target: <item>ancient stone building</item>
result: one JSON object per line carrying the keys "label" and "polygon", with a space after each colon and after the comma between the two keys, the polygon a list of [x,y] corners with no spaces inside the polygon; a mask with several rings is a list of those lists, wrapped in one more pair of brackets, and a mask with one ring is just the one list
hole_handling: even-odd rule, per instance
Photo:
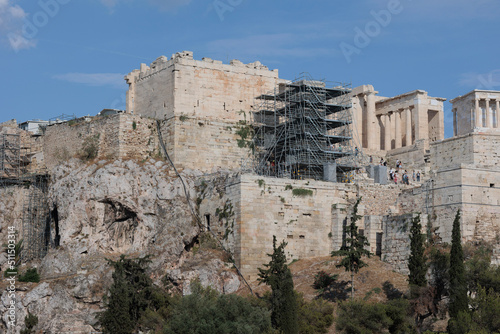
{"label": "ancient stone building", "polygon": [[[484,104],[483,125],[474,131],[470,119],[480,112],[465,103],[482,90],[453,100],[456,118],[455,137],[444,140],[443,98],[430,97],[426,91],[417,90],[393,97],[380,97],[371,84],[352,89],[352,145],[360,148],[360,162],[364,154],[396,158],[426,171],[425,179],[407,186],[399,184],[374,184],[373,176],[357,175],[355,184],[328,182],[287,177],[278,178],[247,173],[254,154],[242,139],[242,133],[249,128],[250,113],[257,111],[256,98],[289,82],[279,78],[277,69],[272,71],[258,62],[247,64],[234,60],[229,64],[209,59],[194,60],[192,52],[180,52],[170,58],[160,57],[149,66],[144,64],[126,76],[129,87],[126,113],[49,126],[44,136],[43,152],[49,168],[78,153],[90,144],[97,144],[97,158],[145,160],[160,154],[159,137],[161,133],[169,154],[177,168],[194,170],[199,174],[197,208],[206,228],[216,232],[231,251],[246,277],[256,278],[257,268],[267,261],[266,254],[272,251],[272,235],[288,242],[287,252],[290,259],[327,255],[342,244],[342,230],[352,204],[358,196],[364,197],[359,213],[364,217],[358,224],[370,241],[372,251],[402,271],[406,271],[407,233],[409,220],[418,212],[422,213],[422,221],[438,228],[438,232],[445,241],[449,241],[453,217],[457,209],[463,210],[463,234],[465,239],[493,240],[500,234],[499,191],[499,152],[500,136],[497,127],[497,109],[493,113],[493,96],[500,97],[500,92],[488,92]],[[462,124],[462,114],[469,115],[469,129]],[[214,177],[213,171],[224,169]],[[478,109],[484,101],[477,101]]]}
{"label": "ancient stone building", "polygon": [[450,101],[453,105],[453,118],[454,136],[470,133],[475,128],[499,128],[498,118],[500,113],[500,92],[496,91],[482,90],[474,90],[464,95],[457,97]]}
{"label": "ancient stone building", "polygon": [[438,231],[446,242],[451,238],[451,222],[455,213],[459,208],[462,212],[462,234],[465,240],[478,240],[495,241],[500,235],[500,133],[497,117],[499,110],[500,91],[489,91],[475,90],[451,100],[453,104],[454,124],[454,137],[431,143],[431,163],[434,174],[432,180],[433,208],[435,219],[435,226],[440,227]]}
{"label": "ancient stone building", "polygon": [[235,59],[229,64],[207,58],[201,60],[193,60],[193,52],[185,51],[173,55],[171,59],[160,57],[149,66],[142,64],[140,70],[134,70],[125,77],[129,86],[127,94],[127,112],[164,121],[165,127],[164,137],[172,158],[179,166],[206,171],[219,167],[238,168],[249,158],[249,150],[240,148],[237,142],[240,137],[236,133],[240,126],[244,126],[248,121],[257,96],[273,89],[279,83],[278,70],[270,70],[259,62],[245,64]]}
{"label": "ancient stone building", "polygon": [[424,147],[428,149],[429,143],[444,138],[444,119],[443,102],[447,100],[443,98],[430,97],[426,91],[416,90],[393,97],[386,97],[378,96],[372,85],[363,85],[353,89],[352,95],[353,101],[353,118],[355,122],[355,131],[357,135],[355,142],[357,146],[364,149],[369,153],[374,153],[378,151],[389,151],[402,148],[409,148],[417,142],[422,141]]}

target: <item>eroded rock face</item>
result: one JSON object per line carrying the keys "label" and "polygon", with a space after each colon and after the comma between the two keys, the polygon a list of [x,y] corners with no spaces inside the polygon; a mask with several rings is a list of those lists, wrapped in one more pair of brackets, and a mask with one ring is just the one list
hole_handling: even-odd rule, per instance
{"label": "eroded rock face", "polygon": [[[48,196],[52,218],[51,229],[51,242],[53,247],[39,263],[32,262],[29,266],[37,266],[43,283],[23,285],[23,291],[16,291],[18,325],[13,333],[21,331],[27,311],[38,316],[39,324],[35,329],[53,333],[97,330],[97,314],[103,310],[102,298],[112,282],[112,269],[106,259],[116,260],[123,254],[129,257],[151,256],[150,273],[155,282],[159,283],[166,274],[175,286],[188,286],[191,279],[199,277],[205,287],[209,285],[222,292],[234,292],[239,285],[239,278],[220,260],[207,258],[195,263],[190,260],[193,256],[189,251],[201,231],[190,211],[181,182],[166,162],[151,160],[141,163],[133,161],[100,161],[94,164],[83,164],[79,161],[73,160],[57,167],[51,173],[51,181]],[[197,173],[185,170],[182,174],[189,196],[196,198],[195,181]],[[6,331],[6,309],[10,302],[5,291],[0,302],[0,312],[3,322],[0,326],[0,332]],[[6,203],[3,207],[13,207],[20,204]],[[173,270],[179,270],[179,275],[171,275]],[[183,266],[186,261],[190,264],[187,270]]]}

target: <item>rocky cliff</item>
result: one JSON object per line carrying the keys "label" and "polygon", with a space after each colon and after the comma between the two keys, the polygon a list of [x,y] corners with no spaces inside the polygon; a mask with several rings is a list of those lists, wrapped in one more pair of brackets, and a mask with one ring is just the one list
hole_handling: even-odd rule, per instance
{"label": "rocky cliff", "polygon": [[[75,159],[56,167],[52,170],[47,202],[51,212],[50,235],[51,246],[45,258],[25,264],[21,271],[33,266],[37,266],[41,276],[41,283],[16,283],[16,302],[17,332],[23,328],[24,318],[28,311],[38,316],[39,325],[35,328],[50,333],[88,333],[99,328],[95,317],[103,308],[102,298],[111,283],[111,268],[105,259],[116,259],[122,254],[131,257],[151,256],[150,275],[159,286],[164,278],[180,291],[189,293],[189,281],[198,276],[204,286],[209,285],[222,292],[230,293],[236,291],[240,284],[238,277],[222,259],[220,251],[214,250],[193,252],[193,246],[197,246],[201,229],[191,212],[186,199],[181,181],[167,163],[152,159],[140,162],[131,160],[100,161],[93,163],[84,163]],[[14,226],[22,237],[22,202],[29,190],[22,187],[8,187],[3,189],[0,202],[1,238],[6,241],[6,226]],[[190,197],[196,198],[195,180],[200,175],[194,171],[184,170],[181,174]],[[6,291],[1,296],[0,311],[3,320],[0,331],[6,331],[8,307],[10,300]],[[0,263],[5,271],[6,259],[3,255]]]}

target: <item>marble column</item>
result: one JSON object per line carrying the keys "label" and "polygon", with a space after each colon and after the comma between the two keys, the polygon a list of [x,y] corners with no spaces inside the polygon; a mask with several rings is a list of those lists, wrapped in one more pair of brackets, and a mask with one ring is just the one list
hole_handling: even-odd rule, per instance
{"label": "marble column", "polygon": [[376,117],[375,92],[369,92],[366,94],[367,110],[366,108],[367,116],[367,128],[366,126],[367,134],[367,148],[371,150],[378,150],[377,144],[376,121]]}
{"label": "marble column", "polygon": [[500,107],[500,101],[498,100],[496,100],[496,111],[495,115],[496,121],[494,125],[495,128],[498,128],[499,127],[499,123]]}
{"label": "marble column", "polygon": [[411,112],[410,108],[405,108],[406,126],[405,125],[406,139],[406,146],[409,146],[413,144],[412,141],[412,132],[411,123],[412,125],[411,118]]}
{"label": "marble column", "polygon": [[487,97],[485,100],[486,104],[485,108],[486,126],[488,128],[492,128],[491,117],[492,116],[490,110],[490,101]]}
{"label": "marble column", "polygon": [[479,100],[477,97],[475,100],[475,127],[482,127],[482,115],[481,110],[479,107]]}
{"label": "marble column", "polygon": [[429,139],[428,126],[427,108],[426,107],[420,104],[415,104],[415,108],[413,109],[413,113],[415,128],[415,140]]}
{"label": "marble column", "polygon": [[396,149],[401,147],[402,145],[401,123],[401,115],[399,110],[397,110],[393,113],[395,120],[395,147]]}
{"label": "marble column", "polygon": [[457,136],[458,131],[457,116],[457,109],[454,109],[452,110],[453,114],[453,135],[456,136]]}
{"label": "marble column", "polygon": [[384,115],[385,119],[385,123],[384,125],[385,129],[384,130],[385,136],[384,147],[385,151],[387,151],[391,150],[391,122],[389,114],[385,114],[387,115]]}

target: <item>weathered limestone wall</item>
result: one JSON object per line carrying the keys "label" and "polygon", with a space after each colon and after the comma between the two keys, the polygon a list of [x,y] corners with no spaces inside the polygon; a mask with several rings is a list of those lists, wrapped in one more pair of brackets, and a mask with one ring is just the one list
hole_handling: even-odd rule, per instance
{"label": "weathered limestone wall", "polygon": [[397,185],[393,184],[382,185],[376,184],[359,184],[359,194],[362,198],[361,204],[365,210],[360,214],[367,215],[375,215],[380,216],[398,212],[398,196],[401,191],[401,187]]}
{"label": "weathered limestone wall", "polygon": [[236,134],[240,126],[232,122],[226,122],[201,118],[175,117],[175,163],[182,167],[208,172],[218,168],[231,169],[238,169],[243,163],[251,161],[251,152],[249,148],[245,147],[239,148],[237,141],[242,138]]}
{"label": "weathered limestone wall", "polygon": [[387,158],[393,161],[400,160],[403,164],[403,169],[407,170],[410,174],[412,170],[418,170],[422,171],[428,167],[428,164],[426,160],[425,140],[418,140],[412,146],[407,146],[392,150],[387,153]]}
{"label": "weathered limestone wall", "polygon": [[473,141],[472,133],[457,137],[453,137],[437,142],[431,144],[431,158],[433,169],[438,170],[458,166],[462,164],[470,164],[474,162]]}
{"label": "weathered limestone wall", "polygon": [[81,153],[85,144],[94,141],[98,146],[98,157],[103,158],[126,158],[143,159],[158,153],[158,144],[155,121],[136,115],[126,114],[118,114],[112,116],[95,118],[90,121],[80,120],[58,124],[47,127],[46,133],[44,137],[43,146],[45,164],[49,169],[64,161]]}
{"label": "weathered limestone wall", "polygon": [[259,62],[244,64],[237,60],[232,60],[230,64],[224,64],[220,61],[204,58],[200,61],[193,59],[193,53],[189,51],[184,51],[173,55],[170,60],[163,56],[159,58],[149,66],[141,64],[141,70],[135,70],[125,77],[129,85],[129,98],[127,111],[158,119],[167,119],[175,115],[185,115],[193,117],[236,121],[243,119],[240,111],[251,112],[256,97],[273,89],[278,83],[278,70],[271,71]]}
{"label": "weathered limestone wall", "polygon": [[259,62],[247,64],[234,60],[229,64],[207,58],[194,61],[192,52],[185,51],[173,55],[169,61],[166,57],[160,57],[149,66],[142,64],[140,70],[135,70],[125,77],[129,85],[127,101],[127,112],[164,120],[174,123],[168,131],[169,152],[178,166],[210,172],[213,168],[237,168],[248,158],[249,150],[238,147],[236,131],[242,121],[249,121],[256,97],[273,89],[279,83],[278,70],[271,71]]}
{"label": "weathered limestone wall", "polygon": [[500,133],[497,129],[484,130],[480,132],[474,132],[435,143],[431,147],[431,152],[433,167],[437,170],[432,187],[434,216],[439,227],[438,232],[445,242],[449,242],[451,238],[452,223],[457,210],[462,210],[462,235],[465,240],[479,240],[494,241],[500,234],[500,159],[499,155]]}
{"label": "weathered limestone wall", "polygon": [[[358,192],[363,199],[359,208],[359,214],[365,217],[359,221],[359,228],[364,230],[371,243],[371,249],[375,253],[377,245],[377,233],[382,233],[381,216],[398,212],[400,187],[393,185],[382,186],[370,184],[356,185],[307,180],[298,180],[270,178],[249,174],[225,177],[215,174],[201,177],[199,184],[199,212],[206,225],[219,235],[232,252],[245,277],[256,278],[258,268],[269,261],[266,254],[272,251],[272,236],[276,235],[278,241],[284,240],[288,242],[287,253],[288,260],[319,256],[327,256],[342,245],[343,225],[349,223],[346,219],[350,214]],[[293,188],[312,192],[303,196],[293,195]]]}
{"label": "weathered limestone wall", "polygon": [[[408,275],[409,273],[407,262],[410,254],[410,244],[409,240],[411,224],[411,220],[417,215],[414,214],[407,214],[399,216],[387,216],[383,218],[383,234],[382,241],[383,247],[382,256],[382,260],[392,265],[395,271]],[[426,218],[423,214],[421,217],[422,233],[425,233],[426,229]]]}
{"label": "weathered limestone wall", "polygon": [[[237,223],[240,227],[240,256],[235,252],[236,258],[244,275],[251,278],[256,278],[257,268],[270,261],[265,254],[272,253],[272,239],[275,234],[279,243],[283,240],[289,243],[286,248],[287,258],[290,260],[308,257],[327,256],[334,248],[334,244],[340,246],[341,240],[333,240],[334,235],[338,238],[339,233],[338,228],[343,226],[337,221],[333,221],[332,210],[337,210],[334,204],[346,204],[347,199],[355,197],[354,186],[339,186],[327,182],[264,178],[257,176],[243,174],[241,178],[241,214],[237,219]],[[295,189],[303,189],[313,191],[311,196],[294,196],[292,188],[285,190],[287,185],[291,185]]]}

